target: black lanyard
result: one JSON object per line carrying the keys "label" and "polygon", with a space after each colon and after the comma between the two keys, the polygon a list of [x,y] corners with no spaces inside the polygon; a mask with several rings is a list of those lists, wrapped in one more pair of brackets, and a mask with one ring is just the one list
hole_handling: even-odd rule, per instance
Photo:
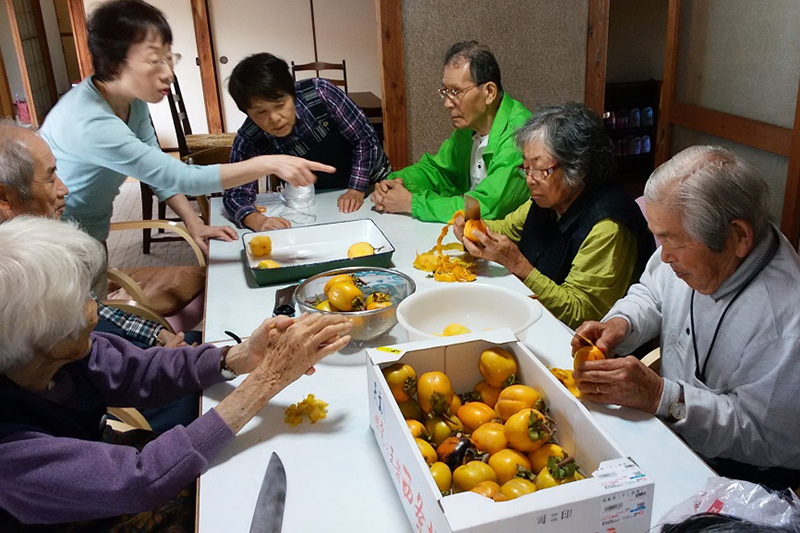
{"label": "black lanyard", "polygon": [[694,315],[693,309],[694,305],[695,290],[692,291],[690,305],[691,334],[695,360],[696,364],[695,377],[702,382],[705,383],[706,372],[707,366],[723,320],[732,305],[736,300],[753,281],[757,276],[772,259],[778,251],[780,239],[774,229],[772,229],[770,242],[767,249],[756,262],[745,279],[742,285],[737,291],[725,308],[717,324],[701,370],[695,334]]}

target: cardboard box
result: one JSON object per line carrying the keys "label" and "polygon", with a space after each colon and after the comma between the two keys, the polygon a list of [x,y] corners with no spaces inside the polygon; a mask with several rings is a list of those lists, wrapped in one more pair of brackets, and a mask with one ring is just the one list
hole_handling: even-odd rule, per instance
{"label": "cardboard box", "polygon": [[[586,408],[565,389],[526,347],[519,342],[510,330],[504,329],[373,349],[369,350],[368,373],[370,424],[414,531],[445,533],[512,532],[642,533],[650,529],[654,486],[652,482],[596,422]],[[381,372],[381,368],[398,361],[410,364],[419,375],[437,369],[447,374],[457,393],[469,391],[481,378],[477,363],[482,351],[496,344],[514,354],[518,362],[520,382],[541,391],[556,423],[558,441],[576,459],[587,479],[547,489],[507,502],[495,502],[472,492],[441,496]]]}

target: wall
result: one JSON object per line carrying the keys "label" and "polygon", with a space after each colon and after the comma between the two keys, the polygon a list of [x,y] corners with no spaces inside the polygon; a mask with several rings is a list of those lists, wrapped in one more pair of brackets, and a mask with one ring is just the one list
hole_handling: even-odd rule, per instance
{"label": "wall", "polygon": [[61,95],[68,91],[70,87],[70,82],[67,72],[63,49],[61,43],[60,32],[56,15],[55,6],[52,0],[40,0],[43,22],[45,29],[47,44],[52,64],[57,93]]}
{"label": "wall", "polygon": [[610,11],[606,79],[607,83],[641,81],[651,79],[663,79],[664,59],[665,55],[668,0],[610,0]]}
{"label": "wall", "polygon": [[488,45],[493,51],[500,65],[504,87],[508,93],[531,109],[537,105],[554,102],[584,100],[588,6],[588,0],[497,0],[488,4],[467,0],[403,0],[403,13],[406,89],[410,154],[411,162],[416,161],[423,153],[437,150],[444,139],[452,133],[451,122],[436,92],[441,86],[444,55],[451,44],[462,40],[475,39]]}
{"label": "wall", "polygon": [[[675,99],[728,113],[790,128],[793,124],[800,73],[800,13],[796,0],[692,0],[683,2]],[[760,168],[770,183],[772,190],[772,216],[775,221],[780,221],[789,159],[768,152],[740,145],[711,136],[675,127],[672,148],[673,154],[694,143],[720,144],[732,149]]]}

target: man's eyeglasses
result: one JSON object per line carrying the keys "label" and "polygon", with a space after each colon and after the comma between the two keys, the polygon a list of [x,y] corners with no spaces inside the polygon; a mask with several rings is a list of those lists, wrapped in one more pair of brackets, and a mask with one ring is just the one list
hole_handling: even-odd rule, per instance
{"label": "man's eyeglasses", "polygon": [[538,169],[530,167],[525,167],[524,165],[520,165],[518,169],[520,176],[524,178],[529,177],[535,181],[541,182],[545,182],[548,177],[553,173],[556,168],[558,168],[558,164],[549,167],[544,169]]}
{"label": "man's eyeglasses", "polygon": [[154,69],[164,68],[164,66],[168,66],[173,69],[180,61],[183,56],[179,53],[171,53],[157,59],[144,61],[148,64]]}
{"label": "man's eyeglasses", "polygon": [[456,90],[452,89],[448,89],[444,87],[438,89],[437,93],[442,100],[448,99],[454,103],[458,103],[463,95],[470,90],[474,88],[478,87],[483,84],[477,84],[465,88]]}

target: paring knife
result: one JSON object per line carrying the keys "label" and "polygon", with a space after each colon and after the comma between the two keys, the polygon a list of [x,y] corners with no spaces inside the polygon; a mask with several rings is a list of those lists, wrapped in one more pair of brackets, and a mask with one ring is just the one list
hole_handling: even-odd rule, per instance
{"label": "paring knife", "polygon": [[286,475],[283,463],[277,454],[273,452],[270,459],[259,493],[250,528],[250,533],[281,533],[286,495]]}
{"label": "paring knife", "polygon": [[464,211],[466,220],[479,220],[481,217],[480,207],[480,203],[474,198],[468,195],[464,195]]}

